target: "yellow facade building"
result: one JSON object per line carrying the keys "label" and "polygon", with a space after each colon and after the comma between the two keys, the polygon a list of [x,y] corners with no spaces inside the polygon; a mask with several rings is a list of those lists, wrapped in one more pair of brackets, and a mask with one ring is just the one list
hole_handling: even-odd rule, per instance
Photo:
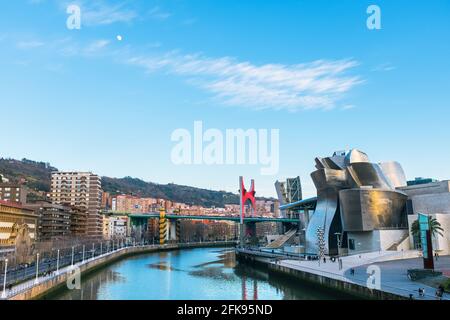
{"label": "yellow facade building", "polygon": [[36,241],[37,235],[37,222],[38,218],[33,210],[23,208],[22,206],[17,204],[0,200],[0,246],[14,246],[19,236],[25,236],[24,233],[27,233],[32,241]]}

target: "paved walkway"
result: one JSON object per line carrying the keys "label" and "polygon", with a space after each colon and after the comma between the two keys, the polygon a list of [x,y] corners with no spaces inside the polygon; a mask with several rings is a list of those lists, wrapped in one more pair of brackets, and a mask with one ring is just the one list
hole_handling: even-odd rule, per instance
{"label": "paved walkway", "polygon": [[[295,269],[320,275],[339,280],[366,286],[368,277],[367,271],[367,267],[371,265],[376,265],[380,267],[381,273],[381,290],[406,297],[413,293],[414,299],[421,300],[435,300],[435,293],[436,289],[420,283],[409,280],[407,276],[407,269],[423,268],[422,259],[417,257],[418,255],[417,251],[406,251],[404,252],[379,252],[343,257],[342,262],[343,268],[339,271],[339,265],[337,261],[333,263],[329,260],[325,263],[316,261],[282,260],[278,262],[281,265]],[[446,270],[450,269],[450,256],[447,256],[439,258],[435,266],[437,270]],[[425,288],[425,297],[419,297],[418,292],[418,287]],[[442,300],[450,300],[450,294],[445,293]],[[350,271],[353,267],[356,273],[352,276]]]}

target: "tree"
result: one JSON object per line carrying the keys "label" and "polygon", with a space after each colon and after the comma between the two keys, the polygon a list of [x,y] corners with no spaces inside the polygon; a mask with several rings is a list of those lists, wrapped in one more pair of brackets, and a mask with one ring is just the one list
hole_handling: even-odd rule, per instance
{"label": "tree", "polygon": [[[444,230],[441,226],[441,225],[437,219],[430,216],[428,216],[429,224],[430,231],[433,238],[434,236],[436,239],[439,234],[443,238],[443,235]],[[412,235],[418,239],[419,244],[421,240],[420,235],[420,229],[419,220],[417,219],[412,223],[411,227],[411,231]]]}

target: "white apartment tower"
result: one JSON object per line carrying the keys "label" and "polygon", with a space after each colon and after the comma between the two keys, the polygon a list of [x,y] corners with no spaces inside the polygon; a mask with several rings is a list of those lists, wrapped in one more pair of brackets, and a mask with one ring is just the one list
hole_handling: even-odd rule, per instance
{"label": "white apartment tower", "polygon": [[101,203],[101,196],[102,192],[101,185],[101,178],[98,176],[89,172],[53,172],[51,179],[51,197],[52,203],[71,206],[86,212],[87,218],[86,230],[85,235],[93,237],[102,237],[103,221],[100,213]]}

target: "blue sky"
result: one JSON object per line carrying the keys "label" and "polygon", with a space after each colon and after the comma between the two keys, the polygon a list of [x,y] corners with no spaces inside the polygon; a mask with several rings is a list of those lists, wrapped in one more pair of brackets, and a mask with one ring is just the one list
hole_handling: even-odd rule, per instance
{"label": "blue sky", "polygon": [[[358,148],[366,152],[373,161],[397,160],[402,164],[409,179],[421,176],[450,179],[449,121],[450,117],[450,1],[350,1],[195,0],[185,1],[82,1],[18,0],[3,3],[0,12],[0,98],[1,124],[4,134],[0,142],[0,156],[48,161],[61,170],[89,170],[102,175],[120,177],[129,175],[160,183],[175,183],[236,192],[239,175],[255,178],[257,194],[275,196],[274,180],[298,175],[302,177],[306,196],[315,194],[309,175],[314,169],[314,157],[330,155],[335,150]],[[276,176],[260,176],[260,166],[176,166],[171,161],[171,133],[178,128],[192,129],[195,120],[201,120],[206,128],[229,129],[280,129],[280,170]],[[82,30],[66,29],[67,6],[74,3],[81,7]],[[367,7],[376,3],[381,9],[382,30],[370,30],[366,27]]]}

